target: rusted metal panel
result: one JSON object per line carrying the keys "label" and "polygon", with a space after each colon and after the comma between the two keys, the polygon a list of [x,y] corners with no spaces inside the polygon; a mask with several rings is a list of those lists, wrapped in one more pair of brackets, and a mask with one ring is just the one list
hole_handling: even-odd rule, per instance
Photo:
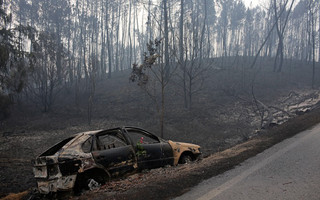
{"label": "rusted metal panel", "polygon": [[117,171],[121,171],[121,173],[125,173],[127,171],[131,171],[135,168],[133,166],[135,162],[135,154],[130,145],[122,147],[116,148],[115,148],[99,151],[93,151],[92,153],[93,159],[94,157],[95,162],[101,165],[111,173],[117,175],[115,172]]}
{"label": "rusted metal panel", "polygon": [[74,186],[76,178],[76,175],[71,175],[69,176],[64,176],[58,179],[50,180],[38,181],[38,188],[39,192],[43,194],[47,194],[51,192],[64,191],[72,189]]}
{"label": "rusted metal panel", "polygon": [[162,165],[162,158],[161,143],[157,143],[153,144],[141,144],[141,146],[145,152],[145,154],[143,155],[138,156],[138,166],[140,169],[144,169],[161,167]]}
{"label": "rusted metal panel", "polygon": [[195,155],[199,155],[201,154],[200,150],[200,146],[198,145],[190,144],[188,143],[174,142],[170,140],[168,142],[171,146],[173,150],[174,164],[175,165],[177,165],[179,162],[180,156],[181,158],[182,153],[187,152],[189,152]]}
{"label": "rusted metal panel", "polygon": [[168,143],[164,143],[164,141],[161,145],[162,155],[162,166],[170,165],[174,165],[173,149],[172,149],[170,144]]}

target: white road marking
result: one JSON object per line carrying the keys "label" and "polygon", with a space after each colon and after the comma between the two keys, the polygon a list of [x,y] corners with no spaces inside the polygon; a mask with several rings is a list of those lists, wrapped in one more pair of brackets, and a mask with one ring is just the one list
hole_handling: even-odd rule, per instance
{"label": "white road marking", "polygon": [[276,153],[270,156],[261,162],[246,170],[242,173],[226,182],[218,187],[213,189],[196,200],[210,200],[227,190],[247,177],[251,174],[255,172],[273,161],[292,149],[296,147],[297,145],[311,137],[316,134],[317,134],[317,131],[310,131],[310,133],[309,133],[293,143],[280,150]]}

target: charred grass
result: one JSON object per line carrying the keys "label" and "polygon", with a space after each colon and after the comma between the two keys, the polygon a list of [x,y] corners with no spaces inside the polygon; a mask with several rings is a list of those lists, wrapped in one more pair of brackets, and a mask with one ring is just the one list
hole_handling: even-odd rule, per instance
{"label": "charred grass", "polygon": [[181,195],[199,183],[204,180],[222,173],[233,168],[249,158],[254,156],[260,153],[274,145],[290,137],[319,123],[320,121],[320,109],[315,109],[303,115],[298,116],[279,126],[264,131],[264,133],[256,136],[245,142],[237,145],[233,147],[206,157],[199,161],[190,164],[180,165],[175,167],[171,167],[152,170],[148,172],[137,174],[125,179],[112,182],[95,191],[88,192],[79,197],[75,197],[74,199],[119,199],[123,200],[130,199],[155,199],[157,200],[170,199]]}
{"label": "charred grass", "polygon": [[[280,99],[287,99],[290,94],[296,93],[298,97],[304,98],[303,93],[313,94],[316,90],[310,90],[311,67],[302,62],[294,62],[284,67],[282,74],[272,72],[272,62],[262,58],[254,69],[249,68],[251,61],[241,58],[229,58],[229,63],[225,60],[227,66],[221,67],[218,60],[214,62],[212,68],[208,71],[202,89],[193,96],[193,103],[191,109],[184,109],[183,104],[183,96],[177,80],[171,82],[166,91],[165,139],[200,144],[205,157],[202,161],[181,166],[157,169],[121,180],[113,181],[96,192],[97,197],[91,199],[104,199],[103,194],[113,200],[112,193],[118,199],[147,199],[155,194],[152,198],[165,199],[180,194],[200,181],[225,171],[278,142],[297,133],[319,122],[319,109],[314,110],[290,120],[284,124],[265,130],[260,130],[258,112],[252,102],[252,80],[257,73],[254,89],[255,97],[267,105],[278,104]],[[1,124],[0,139],[0,198],[10,193],[17,193],[35,186],[30,160],[34,158],[52,145],[73,134],[84,131],[111,128],[121,126],[138,126],[160,135],[159,117],[154,102],[134,83],[129,83],[130,70],[113,75],[112,79],[97,81],[92,118],[92,122],[88,126],[87,115],[88,96],[85,90],[81,91],[76,99],[75,90],[71,87],[61,91],[55,100],[55,104],[48,113],[42,113],[40,105],[35,105],[21,97],[21,102],[13,108],[11,117]],[[91,198],[91,194],[85,194],[81,199]],[[297,100],[292,104],[299,104],[300,98],[290,100]],[[320,81],[316,79],[316,85],[320,86]],[[245,146],[234,146],[241,143]],[[85,89],[85,84],[80,87]]]}

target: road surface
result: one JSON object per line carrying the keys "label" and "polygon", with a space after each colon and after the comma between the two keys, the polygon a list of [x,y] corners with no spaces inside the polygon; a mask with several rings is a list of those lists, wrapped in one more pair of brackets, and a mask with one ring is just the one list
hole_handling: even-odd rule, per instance
{"label": "road surface", "polygon": [[179,197],[175,200],[250,200],[271,200],[320,200],[320,124],[278,144],[254,157],[249,159],[234,169],[212,178],[204,181],[190,191]]}

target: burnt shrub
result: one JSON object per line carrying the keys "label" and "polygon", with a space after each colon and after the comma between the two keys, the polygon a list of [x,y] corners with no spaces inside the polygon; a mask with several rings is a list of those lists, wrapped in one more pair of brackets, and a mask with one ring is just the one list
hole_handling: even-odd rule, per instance
{"label": "burnt shrub", "polygon": [[10,107],[12,104],[12,102],[9,96],[7,95],[0,94],[0,122],[8,118],[9,118],[10,114]]}

